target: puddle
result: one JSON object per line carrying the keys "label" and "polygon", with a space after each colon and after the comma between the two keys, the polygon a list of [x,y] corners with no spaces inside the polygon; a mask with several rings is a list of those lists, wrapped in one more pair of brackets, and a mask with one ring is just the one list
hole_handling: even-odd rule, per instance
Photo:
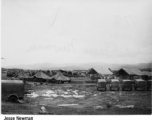
{"label": "puddle", "polygon": [[44,90],[40,91],[32,92],[31,94],[27,94],[28,97],[34,98],[39,96],[48,97],[51,99],[54,99],[52,97],[56,98],[57,97],[61,97],[68,98],[72,97],[77,98],[81,98],[85,97],[85,94],[81,94],[83,93],[80,94],[82,95],[78,94],[78,90],[73,90],[75,91],[70,90],[72,91],[68,90],[69,91],[58,90],[54,91],[56,90],[52,91],[54,90]]}
{"label": "puddle", "polygon": [[92,96],[97,96],[97,94],[95,94]]}
{"label": "puddle", "polygon": [[64,92],[64,94],[69,94],[69,92]]}
{"label": "puddle", "polygon": [[52,96],[48,94],[44,94],[41,96],[50,97]]}
{"label": "puddle", "polygon": [[61,97],[67,98],[72,97],[74,96],[70,95],[61,95]]}
{"label": "puddle", "polygon": [[54,92],[55,91],[49,90],[45,93],[50,94],[56,93]]}
{"label": "puddle", "polygon": [[64,91],[62,90],[57,90],[54,92],[60,93],[64,93]]}
{"label": "puddle", "polygon": [[60,96],[55,93],[51,94],[46,93],[41,96],[50,97],[57,97]]}
{"label": "puddle", "polygon": [[83,98],[85,96],[83,95],[73,95],[73,97],[78,98]]}
{"label": "puddle", "polygon": [[134,105],[121,106],[122,105],[115,105],[116,107],[121,108],[134,108]]}
{"label": "puddle", "polygon": [[54,98],[43,98],[47,100],[52,100]]}
{"label": "puddle", "polygon": [[51,97],[58,97],[60,95],[55,94],[51,94]]}
{"label": "puddle", "polygon": [[78,93],[78,90],[74,90],[76,91],[71,91],[75,94],[78,95],[77,91]]}
{"label": "puddle", "polygon": [[34,92],[30,93],[32,94],[27,94],[27,97],[35,98],[39,96],[39,95]]}
{"label": "puddle", "polygon": [[64,106],[77,106],[79,104],[60,104],[58,105],[59,107]]}

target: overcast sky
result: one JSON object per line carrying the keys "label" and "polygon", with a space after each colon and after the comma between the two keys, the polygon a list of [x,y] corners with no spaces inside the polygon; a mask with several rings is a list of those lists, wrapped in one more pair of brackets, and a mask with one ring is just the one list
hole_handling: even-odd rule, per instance
{"label": "overcast sky", "polygon": [[151,0],[63,0],[60,1],[54,0],[2,0],[1,5],[1,56],[6,60],[1,60],[2,66],[25,64],[43,63],[47,62],[54,63],[79,63],[92,62],[115,63],[126,63],[130,64],[139,63],[143,63],[152,61],[152,4]]}

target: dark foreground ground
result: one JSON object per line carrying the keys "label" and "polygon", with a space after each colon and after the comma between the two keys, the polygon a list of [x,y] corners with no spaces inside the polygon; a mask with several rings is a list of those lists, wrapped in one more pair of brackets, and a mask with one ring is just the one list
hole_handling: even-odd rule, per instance
{"label": "dark foreground ground", "polygon": [[117,115],[134,114],[151,114],[151,91],[108,91],[110,90],[104,91],[97,91],[96,88],[96,84],[92,83],[81,83],[73,84],[75,83],[67,84],[52,84],[35,86],[33,83],[29,83],[32,85],[32,94],[28,95],[25,95],[23,104],[17,103],[2,102],[2,114],[40,114],[40,109],[42,106],[46,108],[46,113],[44,114],[57,115],[105,115],[109,114],[113,115],[113,114]]}

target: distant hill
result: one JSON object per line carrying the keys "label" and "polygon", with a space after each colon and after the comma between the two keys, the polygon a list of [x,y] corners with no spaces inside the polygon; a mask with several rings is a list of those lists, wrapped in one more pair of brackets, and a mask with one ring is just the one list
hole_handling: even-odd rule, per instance
{"label": "distant hill", "polygon": [[122,67],[131,68],[135,68],[139,69],[143,71],[151,71],[152,69],[152,63],[138,63],[140,64],[128,65],[122,65]]}
{"label": "distant hill", "polygon": [[39,69],[44,70],[56,70],[60,69],[71,70],[84,70],[92,68],[99,68],[103,67],[104,68],[110,68],[114,70],[117,70],[123,67],[128,68],[135,68],[143,70],[150,71],[152,68],[152,63],[148,63],[132,64],[113,64],[101,63],[97,62],[99,63],[83,63],[77,64],[79,63],[72,64],[68,63],[64,64],[60,64],[46,63],[40,63],[29,65],[23,65],[9,66],[5,67],[8,68],[13,68],[24,69],[39,70]]}

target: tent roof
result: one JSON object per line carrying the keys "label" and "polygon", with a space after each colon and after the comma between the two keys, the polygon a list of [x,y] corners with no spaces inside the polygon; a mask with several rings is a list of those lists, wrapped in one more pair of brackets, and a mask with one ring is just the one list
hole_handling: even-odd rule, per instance
{"label": "tent roof", "polygon": [[108,75],[112,75],[113,73],[107,68],[103,68],[99,67],[101,68],[96,68],[96,71],[101,74]]}
{"label": "tent roof", "polygon": [[82,76],[86,76],[86,74],[85,73],[81,73]]}
{"label": "tent roof", "polygon": [[[122,69],[128,73],[130,75],[142,75],[142,72],[138,69],[134,69],[122,68]],[[121,69],[120,68],[120,70],[121,70]]]}
{"label": "tent roof", "polygon": [[52,75],[52,79],[59,80],[70,80],[68,77],[64,76],[61,72],[57,72],[57,74],[53,76]]}
{"label": "tent roof", "polygon": [[144,71],[142,71],[142,75],[152,76],[152,72]]}
{"label": "tent roof", "polygon": [[19,75],[18,73],[18,78],[29,78],[27,74],[26,74],[22,71],[20,71]]}
{"label": "tent roof", "polygon": [[88,72],[88,70],[73,70],[73,72],[77,72],[84,73]]}
{"label": "tent roof", "polygon": [[89,70],[87,74],[98,74],[98,72],[92,68],[90,69]]}
{"label": "tent roof", "polygon": [[34,76],[37,78],[46,79],[50,79],[52,78],[48,76],[41,71],[37,72]]}

